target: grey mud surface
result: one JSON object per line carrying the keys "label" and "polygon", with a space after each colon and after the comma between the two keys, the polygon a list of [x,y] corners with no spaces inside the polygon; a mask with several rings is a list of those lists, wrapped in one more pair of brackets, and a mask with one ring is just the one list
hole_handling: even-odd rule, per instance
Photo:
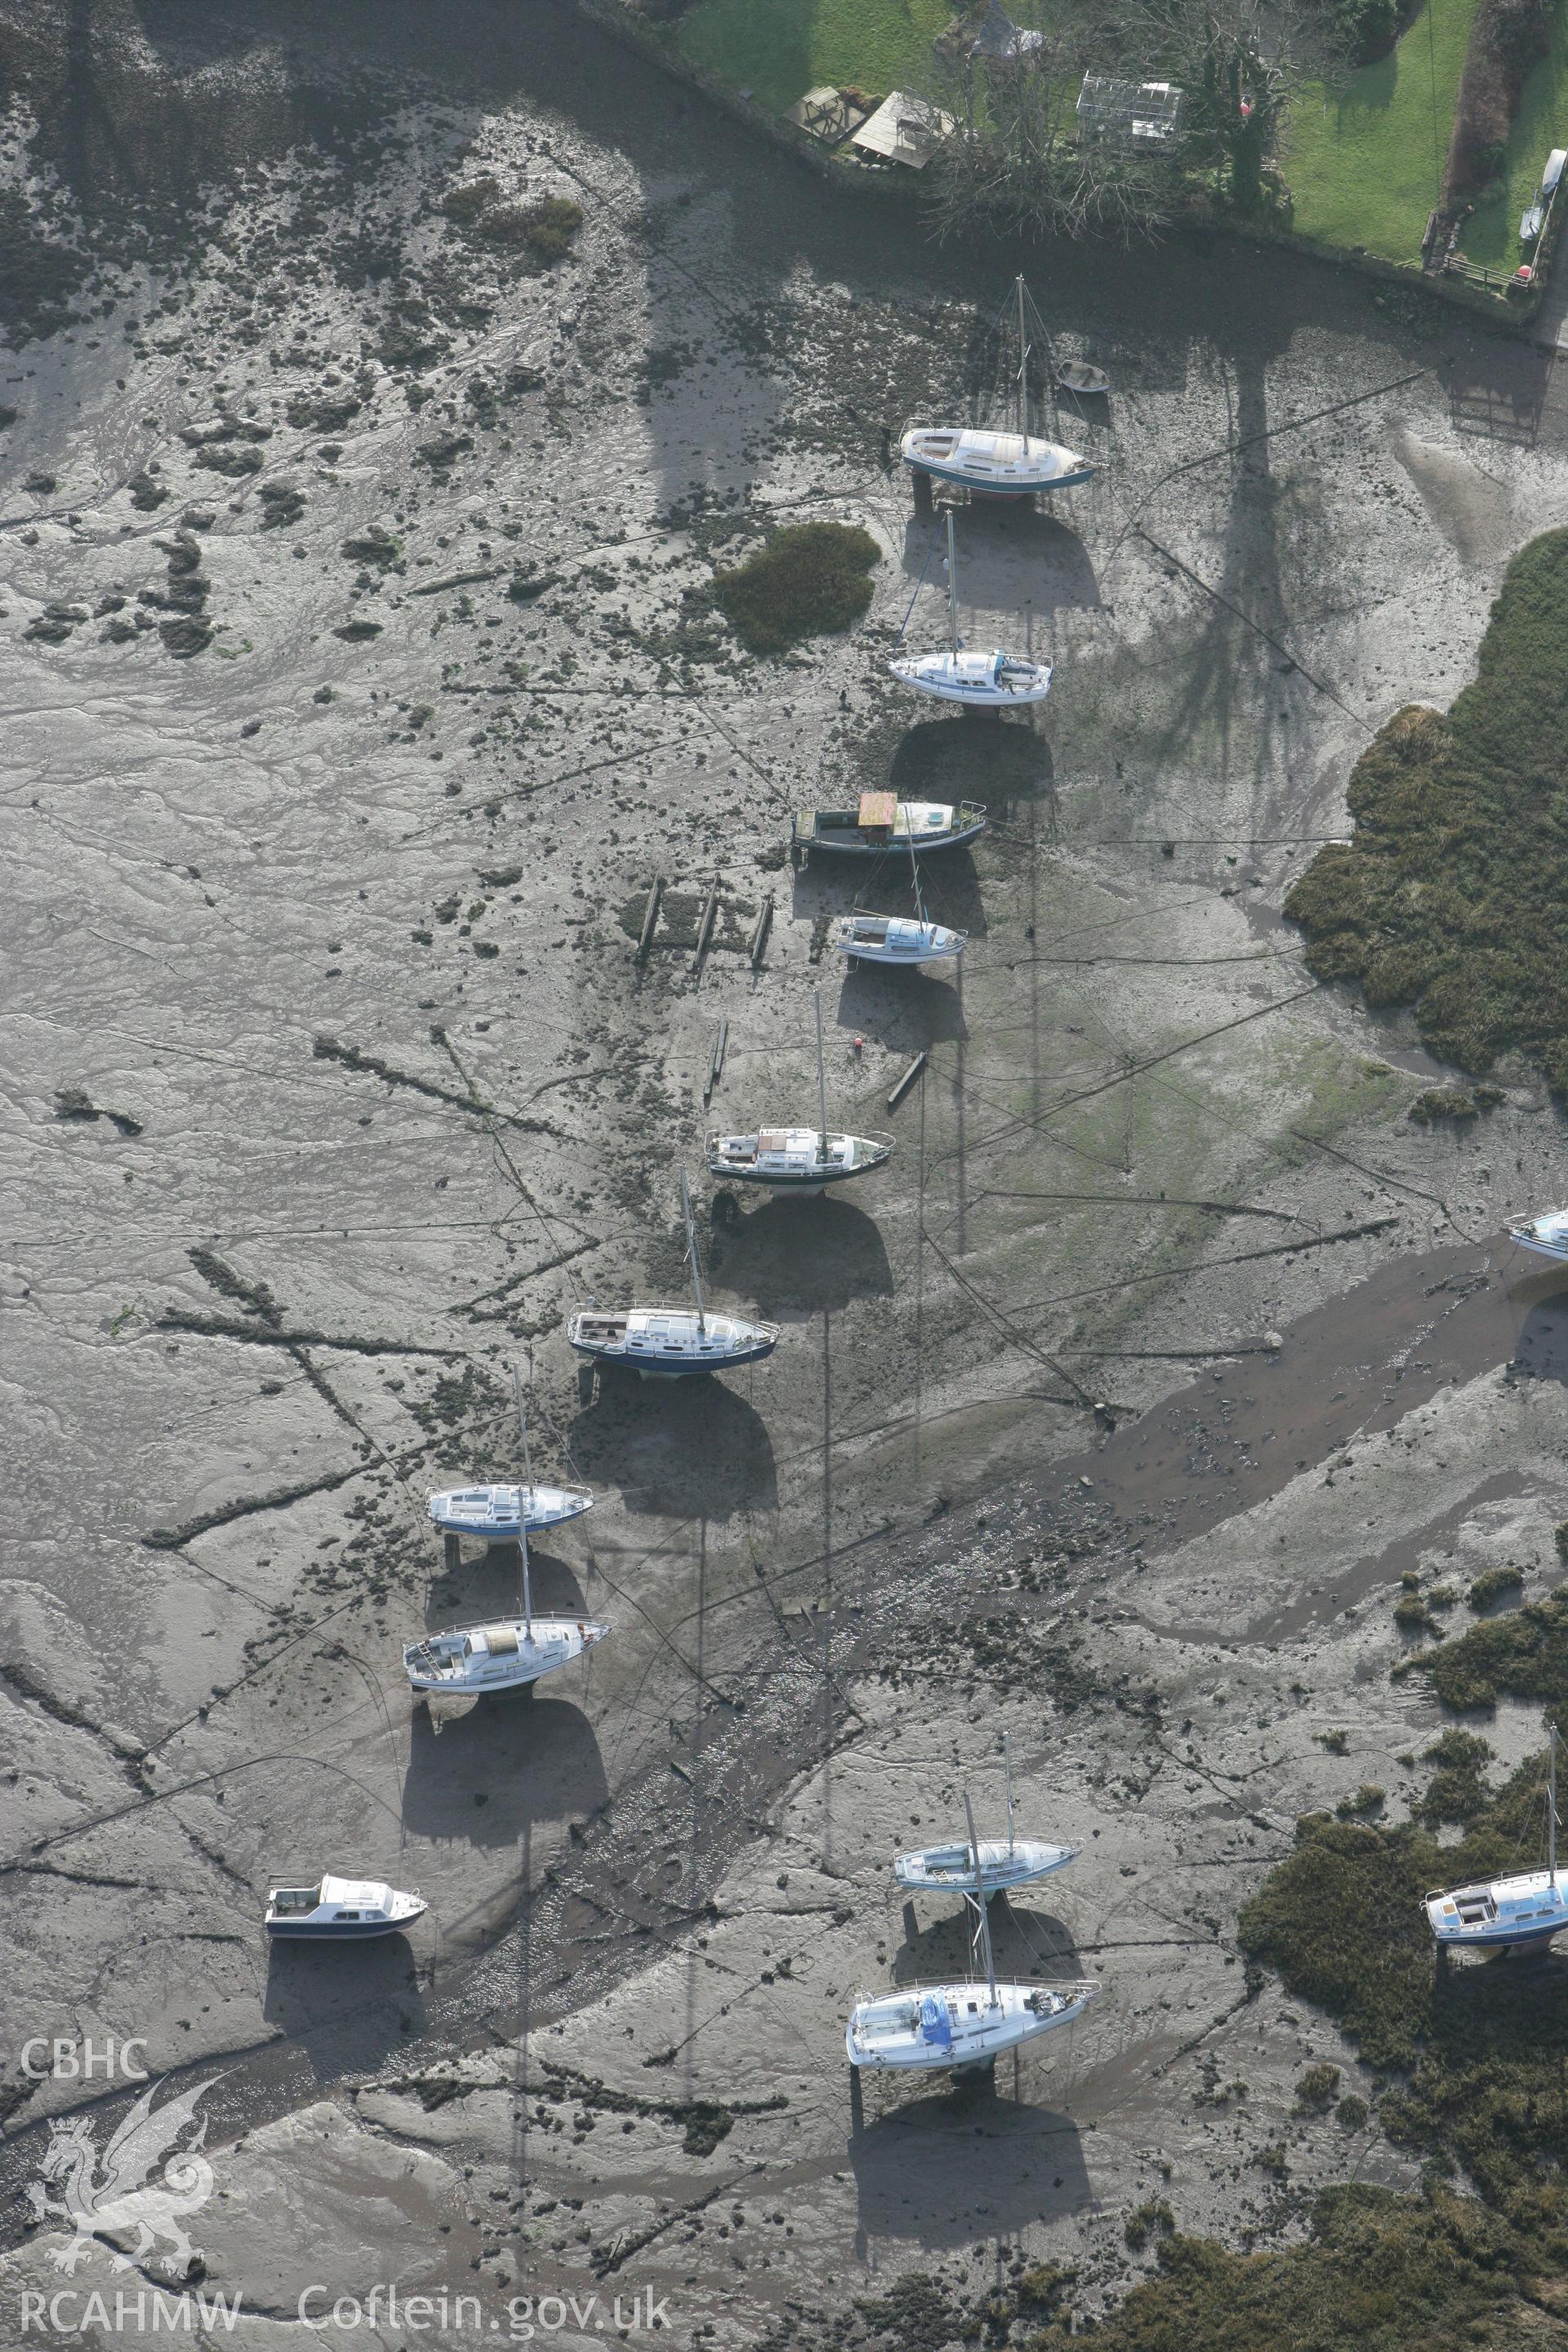
{"label": "grey mud surface", "polygon": [[[27,2037],[139,2036],[152,2069],[204,2092],[218,2191],[192,2225],[211,2284],[247,2295],[236,2344],[301,2346],[300,2289],[666,2295],[676,2341],[798,2342],[913,2269],[973,2296],[1019,2260],[1072,2263],[1084,2310],[1138,2271],[1121,2222],[1152,2192],[1187,2227],[1260,2244],[1297,2228],[1315,2181],[1408,2177],[1382,2138],[1291,2116],[1298,2071],[1325,2057],[1368,2087],[1329,2025],[1245,1979],[1234,1917],[1303,1811],[1378,1781],[1396,1819],[1437,1709],[1390,1669],[1401,1571],[1519,1561],[1533,1595],[1558,1575],[1568,1320],[1500,1229],[1562,1193],[1560,1120],[1526,1069],[1479,1127],[1431,1133],[1406,1114],[1436,1073],[1405,1031],[1312,984],[1279,904],[1319,845],[1343,833],[1349,767],[1385,715],[1461,686],[1509,553],[1568,512],[1568,436],[1554,362],[1349,278],[1245,254],[937,251],[911,215],[837,197],[552,7],[5,5],[0,691],[5,825],[4,1843],[7,2305],[61,2277],[22,2195],[68,2110],[104,2137],[125,2098],[20,2072]],[[900,700],[882,669],[931,543],[881,436],[973,387],[972,339],[1022,262],[1055,329],[1112,373],[1105,412],[1060,422],[1104,470],[1056,512],[960,516],[966,634],[1050,652],[1058,685],[1034,722],[972,727]],[[996,1920],[1007,1968],[1101,1979],[1098,2005],[983,2090],[848,2081],[841,2032],[856,1991],[963,1965],[959,1923],[894,1896],[894,1852],[998,1807],[1010,1732],[1023,1826],[1082,1846],[1079,1863]],[[714,1297],[785,1327],[771,1363],[702,1389],[582,1388],[562,1327],[575,1301],[680,1289],[676,1171],[699,1168],[712,1039],[730,1023],[715,1119],[813,1115],[812,990],[823,988],[836,1114],[899,1139],[891,1168],[843,1201],[698,1203]],[[538,1595],[613,1622],[590,1664],[531,1696],[462,1710],[409,1706],[399,1642],[507,1599],[513,1557],[443,1561],[423,1512],[428,1485],[514,1468],[509,1367],[531,1362],[536,1466],[593,1484],[597,1509],[538,1554]],[[819,943],[858,877],[787,861],[788,811],[886,783],[985,800],[987,836],[927,876],[932,911],[971,930],[961,979],[837,971]],[[866,625],[779,663],[745,657],[702,593],[773,522],[820,516],[864,524],[884,551]],[[433,1911],[407,1946],[268,1957],[258,1927],[268,1874],[331,1865],[421,1887]],[[513,196],[571,195],[585,215],[571,258],[539,273],[444,216],[441,197],[487,171]],[[668,887],[646,969],[635,943],[654,875]],[[918,1050],[927,1073],[891,1116],[884,1095]],[[895,871],[863,877],[871,902],[910,904]],[[717,882],[715,941],[697,967],[698,912]],[[910,631],[942,625],[929,577]]]}

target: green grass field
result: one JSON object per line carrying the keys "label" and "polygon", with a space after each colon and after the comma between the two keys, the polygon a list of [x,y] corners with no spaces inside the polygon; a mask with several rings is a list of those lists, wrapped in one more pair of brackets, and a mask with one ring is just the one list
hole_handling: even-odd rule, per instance
{"label": "green grass field", "polygon": [[1526,83],[1508,147],[1505,177],[1497,194],[1479,206],[1466,227],[1460,248],[1468,259],[1490,268],[1512,270],[1525,257],[1518,242],[1518,224],[1536,191],[1547,154],[1554,146],[1568,145],[1568,11],[1560,6],[1553,21],[1551,54],[1535,68]]}
{"label": "green grass field", "polygon": [[1293,225],[1300,233],[1342,247],[1364,246],[1369,252],[1400,263],[1419,263],[1421,238],[1438,191],[1476,0],[1430,0],[1388,58],[1358,71],[1336,92],[1308,88],[1299,95],[1285,130],[1280,163],[1293,198]]}
{"label": "green grass field", "polygon": [[932,41],[954,14],[952,0],[700,0],[679,27],[678,45],[689,58],[781,113],[816,85],[852,86],[878,97],[911,83],[918,89],[929,77]]}

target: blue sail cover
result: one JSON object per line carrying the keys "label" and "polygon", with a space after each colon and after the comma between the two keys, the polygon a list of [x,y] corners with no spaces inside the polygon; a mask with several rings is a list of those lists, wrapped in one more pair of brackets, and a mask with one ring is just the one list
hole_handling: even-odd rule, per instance
{"label": "blue sail cover", "polygon": [[944,2004],[934,1996],[928,1994],[922,1998],[921,2016],[921,2033],[923,2041],[940,2048],[951,2047],[952,2036],[951,2024]]}

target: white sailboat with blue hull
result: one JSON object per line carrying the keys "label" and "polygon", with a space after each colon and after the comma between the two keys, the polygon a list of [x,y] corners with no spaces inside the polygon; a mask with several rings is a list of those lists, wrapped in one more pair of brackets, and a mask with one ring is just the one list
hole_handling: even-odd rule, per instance
{"label": "white sailboat with blue hull", "polygon": [[1504,1950],[1547,1944],[1568,1926],[1568,1871],[1558,1870],[1556,1855],[1557,1832],[1556,1772],[1557,1728],[1551,1725],[1546,1801],[1547,1867],[1449,1890],[1430,1892],[1423,1900],[1427,1920],[1440,1949]]}
{"label": "white sailboat with blue hull", "polygon": [[[594,1507],[593,1492],[582,1487],[541,1486],[529,1480],[521,1483],[492,1483],[437,1491],[426,1497],[432,1523],[445,1534],[474,1536],[493,1543],[517,1542],[521,1533],[566,1524]],[[526,1454],[526,1431],[520,1378],[514,1366],[512,1379]]]}
{"label": "white sailboat with blue hull", "polygon": [[966,649],[959,632],[953,515],[950,506],[946,519],[950,646],[935,653],[891,660],[889,670],[900,683],[936,698],[954,702],[971,709],[1002,710],[1042,702],[1051,690],[1053,665],[1015,656],[997,647],[984,651]]}
{"label": "white sailboat with blue hull", "polygon": [[[520,1524],[517,1533],[521,1552],[520,1613],[427,1635],[405,1646],[402,1662],[411,1687],[416,1693],[469,1696],[521,1687],[574,1663],[606,1635],[609,1626],[583,1617],[537,1617],[532,1609],[526,1525]],[[526,1483],[531,1485],[520,1384],[518,1392]]]}
{"label": "white sailboat with blue hull", "polygon": [[820,990],[814,994],[820,1124],[816,1129],[773,1127],[732,1136],[712,1131],[706,1139],[707,1165],[712,1176],[803,1197],[817,1197],[827,1189],[885,1164],[894,1150],[892,1138],[829,1133],[827,1122],[821,998]]}
{"label": "white sailboat with blue hull", "polygon": [[900,454],[911,471],[966,488],[973,497],[1018,497],[1076,487],[1090,480],[1099,468],[1081,454],[1028,432],[1028,371],[1031,349],[1026,324],[1026,290],[1021,276],[1016,285],[1018,350],[1016,431],[952,425],[910,426],[900,437]]}
{"label": "white sailboat with blue hull", "polygon": [[835,950],[846,956],[851,971],[862,961],[918,967],[929,962],[955,960],[963,952],[968,934],[929,920],[923,903],[913,834],[908,839],[916,913],[914,918],[884,916],[858,910],[837,919],[831,935]]}
{"label": "white sailboat with blue hull", "polygon": [[[850,2063],[858,2068],[894,2071],[969,2070],[989,2064],[998,2056],[1079,2018],[1100,1991],[1098,1983],[1080,1981],[1052,1987],[997,1981],[984,1893],[966,1896],[973,1919],[972,1958],[984,1960],[984,1979],[906,1988],[858,2001],[846,2028],[846,2049]],[[979,1846],[966,1794],[973,1874],[982,1877]]]}
{"label": "white sailboat with blue hull", "polygon": [[578,1352],[604,1362],[623,1364],[649,1378],[688,1377],[724,1370],[763,1359],[773,1352],[781,1332],[777,1324],[752,1322],[735,1316],[709,1314],[703,1305],[699,1256],[685,1169],[679,1178],[681,1204],[695,1302],[695,1311],[667,1307],[602,1310],[593,1302],[573,1313],[567,1324],[567,1340]]}
{"label": "white sailboat with blue hull", "polygon": [[1006,1837],[976,1841],[967,1841],[956,1839],[899,1856],[893,1864],[896,1882],[911,1892],[989,1895],[1039,1881],[1073,1863],[1081,1850],[1070,1846],[1016,1836],[1009,1735],[1005,1741],[1007,1829]]}

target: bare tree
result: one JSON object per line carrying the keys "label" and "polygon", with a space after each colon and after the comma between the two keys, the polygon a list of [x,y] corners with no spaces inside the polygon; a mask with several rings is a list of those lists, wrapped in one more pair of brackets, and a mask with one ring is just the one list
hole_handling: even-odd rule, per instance
{"label": "bare tree", "polygon": [[[1183,169],[1212,168],[1222,195],[1239,212],[1254,212],[1262,203],[1283,112],[1304,79],[1334,80],[1345,68],[1329,36],[1329,16],[1318,0],[1091,0],[1047,30],[1025,33],[1004,55],[976,53],[973,18],[939,47],[940,102],[957,125],[930,168],[938,235],[952,235],[984,219],[1025,230],[1077,236],[1107,231],[1125,237],[1154,230],[1183,206]],[[1085,72],[1140,83],[1169,80],[1185,93],[1179,135],[1158,152],[1134,144],[1130,131],[1081,136],[1077,102]],[[1012,30],[995,7],[984,30]]]}
{"label": "bare tree", "polygon": [[946,237],[980,222],[1032,232],[1078,236],[1104,231],[1126,237],[1153,230],[1168,216],[1172,188],[1168,166],[1106,144],[1080,142],[1075,108],[1083,75],[1101,62],[1091,29],[1082,21],[1045,33],[1025,53],[1000,59],[967,56],[947,69],[941,102],[958,125],[931,165],[932,208],[938,236]]}
{"label": "bare tree", "polygon": [[1257,211],[1264,198],[1267,171],[1289,103],[1306,80],[1333,81],[1345,72],[1344,58],[1333,47],[1328,13],[1301,0],[1128,0],[1121,36],[1129,51],[1139,51],[1186,90],[1185,146],[1189,161],[1210,164],[1220,175],[1222,191],[1237,212]]}

